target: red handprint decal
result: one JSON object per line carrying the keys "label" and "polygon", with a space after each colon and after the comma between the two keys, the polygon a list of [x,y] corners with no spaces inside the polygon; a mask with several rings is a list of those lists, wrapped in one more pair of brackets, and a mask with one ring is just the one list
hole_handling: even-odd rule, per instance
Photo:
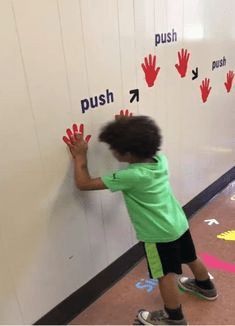
{"label": "red handprint decal", "polygon": [[206,102],[212,87],[209,87],[210,81],[210,79],[209,78],[205,78],[202,82],[201,86],[200,84],[201,95],[203,103],[205,103]]}
{"label": "red handprint decal", "polygon": [[233,82],[234,77],[234,73],[233,71],[229,71],[227,74],[227,79],[225,83],[224,84],[228,93],[230,92]]}
{"label": "red handprint decal", "polygon": [[124,110],[120,110],[120,113],[115,115],[115,119],[117,120],[117,119],[125,117],[126,119],[126,117],[130,117],[133,116],[133,113],[129,112],[129,111],[127,108],[124,113]]}
{"label": "red handprint decal", "polygon": [[190,56],[190,53],[187,52],[187,49],[183,49],[182,47],[181,52],[178,51],[178,64],[175,64],[175,66],[181,77],[181,78],[185,77],[185,76],[187,72],[188,61]]}
{"label": "red handprint decal", "polygon": [[145,74],[145,79],[149,88],[153,86],[159,72],[160,68],[161,67],[157,67],[156,69],[156,55],[153,55],[149,54],[149,58],[145,57],[144,60],[145,63],[142,63],[141,66]]}
{"label": "red handprint decal", "polygon": [[[71,145],[73,145],[75,141],[77,135],[83,136],[82,137],[83,140],[84,132],[84,125],[82,124],[80,124],[79,129],[78,131],[78,127],[77,124],[73,124],[72,129],[72,130],[68,128],[66,131],[67,136],[63,136],[63,140],[68,146],[73,157],[75,157],[74,153],[73,153]],[[91,137],[91,135],[87,135],[85,138],[85,142],[88,143]]]}

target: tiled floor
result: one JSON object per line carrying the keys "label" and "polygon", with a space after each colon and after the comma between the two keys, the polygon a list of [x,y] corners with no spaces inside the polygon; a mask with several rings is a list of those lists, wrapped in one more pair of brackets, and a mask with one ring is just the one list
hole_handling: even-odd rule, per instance
{"label": "tiled floor", "polygon": [[[235,193],[235,183],[231,183],[227,188],[215,197],[204,207],[194,215],[190,222],[191,232],[195,242],[198,254],[203,260],[207,259],[206,264],[210,273],[214,278],[219,294],[218,300],[212,302],[206,301],[192,295],[181,292],[182,303],[184,312],[190,325],[235,325],[235,215],[235,200],[230,199]],[[99,325],[128,325],[133,324],[137,311],[141,308],[152,310],[162,308],[162,303],[159,293],[158,285],[151,282],[148,278],[145,260],[142,260],[139,264],[95,302],[74,319],[70,324]],[[216,237],[221,233],[234,230],[234,233],[230,233],[230,240],[221,239]],[[208,225],[207,219],[216,219],[219,224]],[[191,275],[186,265],[183,269],[185,275]]]}

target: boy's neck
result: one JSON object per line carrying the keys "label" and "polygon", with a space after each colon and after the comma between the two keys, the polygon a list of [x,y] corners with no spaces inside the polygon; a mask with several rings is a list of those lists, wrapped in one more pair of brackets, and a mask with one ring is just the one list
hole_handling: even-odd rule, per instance
{"label": "boy's neck", "polygon": [[131,163],[129,164],[134,163],[153,163],[156,161],[151,157],[152,158],[143,159],[135,157],[132,157],[128,163]]}

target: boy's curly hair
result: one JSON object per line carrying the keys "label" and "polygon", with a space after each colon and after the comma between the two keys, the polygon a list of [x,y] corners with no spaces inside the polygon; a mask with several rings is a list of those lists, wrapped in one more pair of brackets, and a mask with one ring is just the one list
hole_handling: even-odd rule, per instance
{"label": "boy's curly hair", "polygon": [[124,154],[128,152],[140,158],[150,158],[154,155],[160,150],[161,142],[162,139],[160,130],[154,121],[150,117],[144,116],[131,116],[129,117],[121,117],[114,121],[110,122],[103,127],[99,135],[99,140],[108,144],[111,149],[115,150],[121,154]]}

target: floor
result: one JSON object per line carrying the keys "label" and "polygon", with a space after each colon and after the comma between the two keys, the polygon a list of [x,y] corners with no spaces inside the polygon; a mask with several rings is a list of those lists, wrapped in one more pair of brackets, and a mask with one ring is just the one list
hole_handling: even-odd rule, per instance
{"label": "floor", "polygon": [[[217,300],[213,302],[206,301],[197,297],[184,292],[180,292],[182,302],[183,310],[190,325],[235,325],[235,181],[209,202],[209,203],[196,213],[190,221],[191,232],[197,249],[197,253],[204,262],[215,282],[218,290],[219,296]],[[145,262],[145,258],[134,267],[134,268],[109,290],[73,320],[70,325],[132,325],[139,309],[156,310],[163,307],[159,292],[157,281],[149,280]],[[183,269],[185,275],[192,275],[185,265]],[[204,221],[214,219],[216,221]]]}

